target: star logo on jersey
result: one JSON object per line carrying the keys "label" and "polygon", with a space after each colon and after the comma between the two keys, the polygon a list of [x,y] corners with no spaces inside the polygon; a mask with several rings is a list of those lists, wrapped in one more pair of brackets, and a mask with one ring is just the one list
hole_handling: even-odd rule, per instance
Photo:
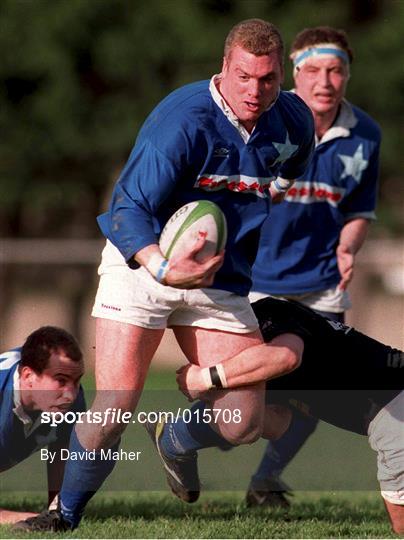
{"label": "star logo on jersey", "polygon": [[286,138],[284,143],[278,143],[274,142],[272,143],[276,150],[278,151],[279,155],[276,159],[272,164],[273,166],[277,163],[284,162],[294,154],[298,148],[298,146],[291,143],[288,132],[286,134]]}
{"label": "star logo on jersey", "polygon": [[363,156],[363,146],[361,143],[353,155],[353,156],[338,154],[338,156],[341,160],[344,166],[344,170],[339,178],[343,179],[351,175],[357,183],[360,183],[363,171],[367,168],[368,160],[365,160]]}

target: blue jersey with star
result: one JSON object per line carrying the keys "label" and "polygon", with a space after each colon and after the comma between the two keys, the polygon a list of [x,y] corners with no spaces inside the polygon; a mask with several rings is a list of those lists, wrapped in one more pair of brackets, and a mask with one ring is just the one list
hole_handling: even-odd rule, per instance
{"label": "blue jersey with star", "polygon": [[224,264],[215,277],[213,287],[247,295],[251,285],[251,266],[255,258],[261,225],[269,213],[270,201],[268,186],[278,175],[290,179],[303,174],[312,150],[314,131],[311,112],[300,98],[289,92],[281,92],[274,105],[261,116],[249,140],[245,143],[238,130],[228,119],[213,99],[209,87],[209,80],[184,86],[169,95],[159,104],[145,121],[129,159],[115,187],[108,212],[98,218],[102,232],[120,251],[131,266],[137,267],[132,258],[135,253],[148,245],[157,243],[159,234],[171,215],[181,206],[191,201],[207,199],[217,203],[227,217],[228,235]]}
{"label": "blue jersey with star", "polygon": [[[0,472],[10,468],[27,458],[32,454],[42,448],[56,442],[68,448],[70,436],[73,425],[65,423],[60,424],[56,427],[52,427],[44,422],[27,434],[22,421],[13,411],[15,407],[14,398],[14,374],[18,367],[21,357],[21,349],[17,348],[0,355]],[[70,411],[86,411],[83,391],[80,386],[79,394]]]}
{"label": "blue jersey with star", "polygon": [[373,219],[376,201],[379,161],[380,131],[378,125],[364,112],[344,101],[337,121],[316,147],[308,167],[288,192],[284,202],[273,207],[270,216],[264,224],[259,251],[253,270],[253,290],[266,293],[292,295],[324,290],[337,285],[340,280],[336,257],[336,251],[341,230],[347,221],[357,218]]}

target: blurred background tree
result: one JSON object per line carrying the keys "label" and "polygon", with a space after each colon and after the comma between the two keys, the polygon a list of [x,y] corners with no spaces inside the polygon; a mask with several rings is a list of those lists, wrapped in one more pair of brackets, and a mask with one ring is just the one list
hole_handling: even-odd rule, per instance
{"label": "blurred background tree", "polygon": [[[404,86],[404,54],[402,44],[404,21],[404,2],[400,0],[38,0],[3,0],[0,10],[0,46],[2,53],[0,68],[0,118],[3,136],[0,151],[0,228],[2,237],[60,237],[95,238],[100,236],[94,217],[101,211],[107,193],[129,153],[140,125],[154,105],[171,90],[185,83],[209,77],[220,70],[224,37],[232,25],[244,18],[259,17],[272,21],[282,30],[287,50],[295,34],[305,27],[326,24],[342,28],[348,32],[355,56],[347,97],[370,114],[381,124],[383,135],[379,221],[372,230],[375,235],[403,235],[403,197],[402,145]],[[291,67],[288,61],[285,88],[292,86]]]}

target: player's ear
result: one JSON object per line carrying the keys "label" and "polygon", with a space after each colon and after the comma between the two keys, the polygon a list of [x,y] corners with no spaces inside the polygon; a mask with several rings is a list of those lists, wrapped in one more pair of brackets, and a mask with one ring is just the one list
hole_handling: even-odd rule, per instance
{"label": "player's ear", "polygon": [[223,58],[222,69],[222,74],[225,74],[227,72],[228,68],[228,60],[225,55]]}
{"label": "player's ear", "polygon": [[32,386],[34,382],[36,374],[32,368],[28,366],[23,366],[20,372],[20,379],[25,385]]}

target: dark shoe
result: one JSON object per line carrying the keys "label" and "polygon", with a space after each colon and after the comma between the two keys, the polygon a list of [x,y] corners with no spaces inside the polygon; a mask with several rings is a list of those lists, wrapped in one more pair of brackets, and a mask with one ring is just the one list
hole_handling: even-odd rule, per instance
{"label": "dark shoe", "polygon": [[291,495],[291,492],[281,491],[260,491],[249,488],[246,494],[246,504],[248,508],[255,507],[267,507],[288,509],[290,507],[290,503],[285,495]]}
{"label": "dark shoe", "polygon": [[267,507],[288,509],[290,507],[290,503],[286,497],[286,495],[291,496],[292,494],[288,485],[279,478],[273,477],[264,480],[253,477],[246,494],[246,503],[247,507]]}
{"label": "dark shoe", "polygon": [[180,499],[185,502],[192,503],[198,500],[200,493],[200,485],[197,466],[197,456],[196,452],[182,456],[172,457],[165,454],[162,449],[160,443],[160,439],[165,426],[165,422],[147,422],[145,426],[148,433],[155,445],[165,470],[167,481],[173,493]]}
{"label": "dark shoe", "polygon": [[72,529],[69,523],[65,521],[60,511],[56,510],[49,511],[45,510],[38,515],[16,523],[13,525],[12,530],[15,531],[38,532],[43,531],[60,532],[70,530]]}

